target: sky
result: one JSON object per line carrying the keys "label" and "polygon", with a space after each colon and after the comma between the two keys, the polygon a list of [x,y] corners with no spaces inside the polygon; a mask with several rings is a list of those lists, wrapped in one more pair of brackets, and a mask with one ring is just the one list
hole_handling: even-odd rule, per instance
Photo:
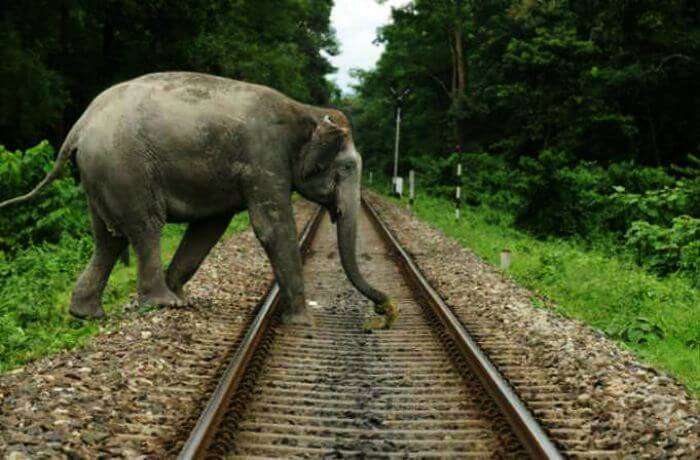
{"label": "sky", "polygon": [[375,0],[335,0],[335,6],[331,15],[332,26],[336,29],[337,37],[340,43],[340,55],[330,58],[331,62],[338,70],[336,74],[329,75],[330,79],[335,80],[344,92],[348,92],[352,90],[349,85],[357,82],[348,74],[351,68],[361,68],[367,70],[373,68],[381,54],[383,47],[372,43],[376,36],[377,28],[389,22],[392,6],[399,6],[405,4],[408,0],[389,0],[380,6]]}

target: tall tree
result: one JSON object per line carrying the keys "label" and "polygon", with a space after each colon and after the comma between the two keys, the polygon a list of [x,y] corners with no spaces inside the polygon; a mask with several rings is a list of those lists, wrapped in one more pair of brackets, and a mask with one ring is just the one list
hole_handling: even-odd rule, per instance
{"label": "tall tree", "polygon": [[326,56],[337,53],[337,44],[330,23],[332,0],[28,0],[9,0],[0,10],[0,118],[0,143],[12,147],[22,147],[48,137],[53,143],[60,143],[66,131],[95,96],[110,85],[145,73],[168,70],[191,70],[209,72],[269,85],[306,102],[326,103],[334,89],[325,76],[333,70]]}
{"label": "tall tree", "polygon": [[687,0],[650,0],[613,2],[574,0],[539,1],[531,0],[416,0],[392,12],[392,23],[380,29],[377,38],[386,48],[374,71],[361,73],[361,83],[357,90],[357,123],[375,131],[359,135],[365,150],[384,159],[391,151],[386,139],[391,133],[391,108],[386,102],[390,85],[412,86],[414,90],[404,113],[408,133],[403,145],[410,164],[428,153],[448,154],[458,144],[468,151],[485,150],[510,156],[535,156],[544,149],[564,150],[572,161],[591,160],[605,163],[626,159],[659,166],[682,161],[700,148],[700,110],[700,93],[697,83],[700,73],[700,28],[697,3]]}

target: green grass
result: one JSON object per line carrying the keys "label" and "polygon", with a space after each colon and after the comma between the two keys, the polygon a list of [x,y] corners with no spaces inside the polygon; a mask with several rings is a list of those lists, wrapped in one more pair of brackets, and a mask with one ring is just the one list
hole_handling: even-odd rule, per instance
{"label": "green grass", "polygon": [[501,251],[506,248],[512,252],[512,264],[508,272],[517,282],[543,296],[532,299],[534,306],[552,308],[565,316],[582,320],[630,349],[644,361],[667,370],[685,383],[692,393],[700,398],[700,292],[688,279],[675,275],[659,278],[619,256],[569,240],[556,239],[540,240],[513,227],[511,217],[505,213],[484,208],[465,208],[458,223],[454,216],[454,204],[448,200],[418,194],[413,211],[417,216],[456,240],[493,265],[498,265]]}
{"label": "green grass", "polygon": [[[136,262],[133,256],[130,266],[117,263],[104,294],[103,302],[107,317],[99,321],[83,321],[73,318],[68,312],[70,296],[76,278],[87,262],[92,252],[92,241],[90,237],[78,238],[65,237],[56,244],[44,244],[28,248],[5,260],[0,257],[0,372],[6,371],[43,356],[62,350],[79,346],[103,328],[114,326],[123,316],[123,306],[135,289],[136,283]],[[163,260],[170,260],[184,232],[184,225],[167,225],[163,234],[162,245]],[[241,213],[231,223],[226,236],[248,227],[248,213]]]}

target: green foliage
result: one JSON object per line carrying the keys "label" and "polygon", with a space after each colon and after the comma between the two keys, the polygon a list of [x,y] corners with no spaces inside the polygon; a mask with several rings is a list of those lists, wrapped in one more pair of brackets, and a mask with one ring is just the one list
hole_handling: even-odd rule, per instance
{"label": "green foliage", "polygon": [[111,85],[149,72],[181,70],[202,71],[268,85],[305,102],[326,104],[335,88],[324,76],[333,70],[326,56],[337,54],[338,47],[329,21],[333,0],[159,0],[63,1],[27,0],[4,5],[0,14],[0,106],[0,143],[13,146],[29,145],[46,138],[59,145],[68,130],[95,96]]}
{"label": "green foliage", "polygon": [[562,152],[543,151],[537,159],[525,157],[521,158],[520,165],[523,171],[524,179],[519,191],[524,200],[524,204],[517,212],[516,221],[519,225],[540,235],[550,234],[571,236],[592,234],[600,228],[601,210],[603,203],[603,190],[609,186],[605,172],[602,168],[590,163],[572,164],[570,157]]}
{"label": "green foliage", "polygon": [[684,180],[680,180],[671,187],[647,190],[642,193],[627,193],[624,187],[615,187],[616,193],[610,196],[612,200],[627,208],[628,212],[636,218],[646,220],[653,223],[668,223],[676,216],[683,214],[700,216],[700,203],[694,193],[697,184]]}
{"label": "green foliage", "polygon": [[[0,255],[0,372],[48,354],[81,345],[88,338],[122,317],[124,305],[136,289],[136,263],[126,266],[118,262],[112,273],[103,298],[103,303],[109,322],[76,320],[68,312],[70,295],[79,272],[84,268],[92,252],[92,239],[86,234],[76,237],[65,235],[55,244],[46,242],[16,251],[12,259],[7,259]],[[163,233],[162,246],[163,259],[167,260],[174,254],[184,232],[184,225],[167,225]],[[227,230],[227,236],[248,228],[248,216],[244,213],[236,216]]]}
{"label": "green foliage", "polygon": [[[393,10],[392,23],[380,29],[377,38],[386,48],[374,71],[359,73],[361,80],[353,106],[360,147],[368,156],[368,164],[386,173],[393,146],[393,106],[390,87],[414,89],[405,104],[402,137],[402,176],[419,158],[447,158],[461,141],[461,151],[480,151],[505,154],[510,158],[527,157],[538,158],[542,151],[566,152],[573,164],[583,161],[595,161],[603,167],[615,162],[633,162],[638,165],[668,166],[687,162],[687,155],[700,149],[700,113],[697,109],[697,83],[700,72],[700,24],[696,2],[685,0],[606,2],[507,0],[482,1],[416,0]],[[463,66],[456,65],[454,31],[462,31]],[[460,91],[457,75],[460,68],[465,73],[466,87]]]}
{"label": "green foliage", "polygon": [[[553,308],[561,314],[582,320],[630,348],[645,360],[666,369],[681,378],[696,395],[700,394],[700,292],[687,277],[671,274],[664,278],[659,278],[627,260],[598,249],[583,245],[573,240],[555,239],[541,240],[513,227],[507,212],[483,207],[467,207],[463,209],[463,218],[458,222],[454,221],[453,203],[449,200],[419,192],[413,208],[416,215],[449,235],[493,265],[498,265],[502,248],[510,248],[513,263],[507,272],[521,284],[540,295],[532,299],[536,307]],[[698,251],[698,244],[691,244],[693,251]],[[694,256],[695,264],[700,259]]]}
{"label": "green foliage", "polygon": [[[73,318],[68,312],[71,290],[79,273],[85,266],[92,252],[92,240],[88,235],[80,237],[64,236],[55,244],[45,242],[19,251],[11,261],[0,258],[0,371],[7,369],[44,355],[81,344],[85,339],[99,331],[99,323],[95,321],[83,321]],[[110,284],[104,295],[105,310],[113,318],[120,315],[123,305],[135,286],[135,263],[128,267],[118,264],[112,275]],[[171,255],[174,251],[177,231],[168,230],[164,239],[165,251]]]}
{"label": "green foliage", "polygon": [[491,155],[484,153],[475,154],[455,155],[451,157],[456,168],[456,163],[462,163],[463,171],[461,184],[465,203],[476,206],[483,205],[500,210],[515,209],[522,206],[522,197],[517,191],[523,180],[521,171],[510,166],[504,157],[496,155]]}
{"label": "green foliage", "polygon": [[[517,168],[512,168],[502,156],[480,153],[460,154],[454,153],[447,157],[440,157],[434,158],[426,157],[414,162],[414,168],[417,172],[422,187],[437,196],[454,199],[456,186],[460,184],[462,192],[462,202],[473,206],[484,205],[503,210],[510,210],[521,206],[522,200],[518,192],[518,188],[523,179],[521,172]],[[461,180],[457,177],[456,172],[459,164],[463,165]]]}
{"label": "green foliage", "polygon": [[649,267],[654,271],[662,275],[682,270],[690,274],[696,282],[700,281],[700,231],[700,219],[684,216],[672,218],[672,225],[668,228],[642,221],[634,222],[626,235],[627,245],[635,251],[638,263]]}
{"label": "green foliage", "polygon": [[27,352],[31,349],[35,333],[40,341],[45,340],[46,329],[58,325],[65,332],[82,328],[78,321],[72,321],[66,317],[65,304],[65,291],[89,257],[91,252],[91,242],[89,238],[75,238],[65,237],[56,244],[45,243],[20,252],[14,259],[5,261],[0,260],[0,317],[4,334],[0,335],[3,339],[0,343],[0,362],[4,362],[6,357]]}
{"label": "green foliage", "polygon": [[30,139],[32,143],[47,136],[37,136],[37,133],[50,133],[53,126],[60,122],[62,112],[67,102],[67,95],[64,82],[58,72],[49,68],[38,52],[31,52],[23,47],[23,41],[20,32],[0,20],[0,82],[0,130],[2,142],[23,142]]}
{"label": "green foliage", "polygon": [[[484,214],[489,215],[491,224],[514,224],[538,237],[573,237],[621,256],[627,253],[639,264],[660,275],[678,272],[692,279],[698,278],[697,242],[699,235],[695,229],[700,214],[700,174],[690,166],[683,169],[684,178],[675,178],[662,168],[639,166],[631,162],[621,162],[605,168],[593,162],[577,161],[571,155],[560,151],[545,150],[537,158],[523,157],[515,164],[502,155],[476,154],[455,154],[445,157],[410,159],[417,172],[418,187],[437,197],[455,200],[455,186],[462,185],[462,204],[482,207]],[[463,166],[462,181],[458,181],[456,173],[458,163]]]}
{"label": "green foliage", "polygon": [[202,30],[189,53],[193,65],[198,68],[248,81],[264,83],[300,100],[319,103],[326,103],[334,89],[323,77],[334,69],[320,51],[333,55],[337,54],[338,48],[333,31],[330,27],[331,0],[314,1],[310,0],[281,1],[275,0],[236,0],[216,3],[212,23]]}
{"label": "green foliage", "polygon": [[[0,213],[0,252],[12,252],[22,247],[43,242],[57,242],[62,236],[70,236],[74,237],[85,234],[89,227],[84,194],[70,177],[55,181],[46,189],[38,200],[4,209]],[[0,146],[0,201],[26,193],[38,183],[52,167],[54,160],[54,149],[45,141],[25,152],[17,151],[9,151]]]}
{"label": "green foliage", "polygon": [[633,193],[642,193],[649,190],[661,189],[667,187],[673,187],[676,183],[677,179],[669,174],[666,169],[658,167],[645,167],[629,161],[614,163],[607,168],[607,173],[610,178],[610,182],[617,187],[622,187],[627,191]]}

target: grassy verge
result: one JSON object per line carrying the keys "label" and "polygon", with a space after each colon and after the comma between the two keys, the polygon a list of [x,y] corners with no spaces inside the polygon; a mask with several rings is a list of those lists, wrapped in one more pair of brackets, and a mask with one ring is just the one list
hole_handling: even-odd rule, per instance
{"label": "grassy verge", "polygon": [[490,263],[497,266],[502,249],[507,248],[512,252],[512,265],[507,273],[519,282],[551,302],[537,298],[532,299],[534,306],[552,308],[565,316],[580,319],[632,350],[643,360],[666,370],[681,379],[696,396],[700,397],[700,290],[694,288],[689,280],[675,275],[659,278],[630,263],[603,250],[591,249],[572,241],[558,239],[540,240],[514,228],[510,216],[504,213],[484,208],[463,208],[463,218],[457,223],[454,217],[454,206],[451,201],[419,194],[415,202],[414,211],[417,216],[452,237]]}
{"label": "grassy verge", "polygon": [[[83,321],[73,318],[68,312],[70,296],[76,278],[87,262],[92,252],[92,241],[89,237],[71,238],[65,237],[57,244],[45,244],[28,248],[7,260],[0,259],[0,373],[42,356],[83,344],[86,339],[100,331],[101,327],[123,317],[123,306],[136,287],[136,262],[133,257],[129,267],[118,263],[111,275],[103,300],[108,319],[100,321]],[[162,252],[164,260],[170,260],[184,232],[184,225],[167,225],[162,238]],[[235,218],[227,231],[227,236],[248,227],[248,213],[242,213]]]}

